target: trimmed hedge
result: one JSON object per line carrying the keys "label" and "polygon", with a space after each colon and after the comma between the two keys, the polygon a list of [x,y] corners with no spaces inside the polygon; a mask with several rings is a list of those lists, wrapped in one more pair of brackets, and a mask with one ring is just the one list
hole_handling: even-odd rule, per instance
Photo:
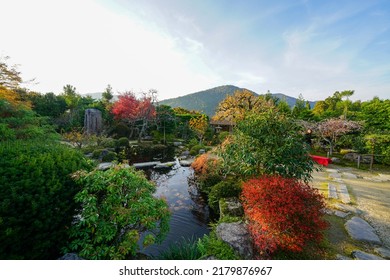
{"label": "trimmed hedge", "polygon": [[1,242],[0,251],[0,259],[54,259],[59,257],[61,248],[65,245],[68,239],[68,230],[80,205],[75,203],[73,198],[80,188],[75,184],[70,175],[77,170],[90,167],[88,162],[79,151],[58,143],[48,144],[38,141],[0,142],[0,238]]}

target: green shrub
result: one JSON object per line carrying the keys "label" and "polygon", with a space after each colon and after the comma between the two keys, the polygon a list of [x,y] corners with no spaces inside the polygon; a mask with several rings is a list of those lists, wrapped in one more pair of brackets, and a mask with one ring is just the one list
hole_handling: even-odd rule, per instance
{"label": "green shrub", "polygon": [[89,173],[79,171],[74,177],[77,183],[79,183],[82,189],[75,197],[76,201],[84,206],[79,213],[80,217],[71,227],[71,236],[72,240],[65,252],[77,252],[82,257],[88,259],[124,259],[131,256],[135,256],[139,247],[140,235],[144,232],[148,232],[143,241],[144,246],[162,241],[169,229],[169,220],[170,214],[168,206],[165,200],[154,197],[155,185],[146,179],[144,173],[131,168],[125,168],[122,164],[104,171],[95,170]]}
{"label": "green shrub", "polygon": [[113,137],[118,139],[123,137],[127,137],[130,135],[131,131],[129,127],[125,124],[123,123],[119,123],[113,127],[109,134],[113,136]]}
{"label": "green shrub", "polygon": [[102,161],[105,162],[111,162],[117,159],[117,155],[116,153],[112,151],[108,151],[104,156],[103,154]]}
{"label": "green shrub", "polygon": [[126,137],[122,137],[118,139],[118,143],[117,141],[119,147],[128,147],[129,145],[129,139]]}
{"label": "green shrub", "polygon": [[230,133],[226,131],[221,131],[218,135],[218,139],[220,142],[221,143],[228,137]]}
{"label": "green shrub", "polygon": [[81,151],[85,154],[93,153],[95,150],[100,149],[100,147],[89,145],[87,146],[85,146],[81,148]]}
{"label": "green shrub", "polygon": [[16,138],[15,131],[9,128],[7,124],[0,123],[0,141],[15,140]]}
{"label": "green shrub", "polygon": [[202,145],[194,145],[190,150],[190,154],[193,156],[195,156],[199,154],[199,150],[201,149],[205,149],[206,148]]}
{"label": "green shrub", "polygon": [[104,149],[99,148],[99,149],[94,150],[92,154],[92,158],[97,159],[101,156],[102,152],[106,150]]}
{"label": "green shrub", "polygon": [[217,183],[222,182],[220,181],[224,179],[220,176],[221,175],[210,173],[209,174],[205,174],[200,176],[198,176],[199,186],[201,192],[207,194],[211,191],[212,186],[216,185]]}
{"label": "green shrub", "polygon": [[66,243],[68,239],[68,233],[67,229],[71,224],[79,204],[73,201],[74,196],[80,189],[71,178],[70,174],[82,168],[88,168],[89,164],[80,152],[61,144],[52,144],[40,141],[20,141],[0,142],[0,238],[1,242],[0,251],[0,259],[57,259],[60,255],[60,250]]}
{"label": "green shrub", "polygon": [[117,139],[109,138],[105,138],[101,141],[100,145],[104,147],[105,148],[114,148],[118,146],[119,144]]}
{"label": "green shrub", "polygon": [[164,144],[166,143],[169,142],[173,142],[175,138],[175,135],[170,133],[166,133],[165,135],[165,143],[164,143],[164,134],[158,131],[155,130],[151,132],[151,134],[153,138],[154,143],[160,143]]}
{"label": "green shrub", "polygon": [[229,181],[222,181],[211,187],[211,189],[208,195],[208,203],[210,207],[214,212],[219,213],[219,200],[222,198],[234,197],[238,197],[240,195],[241,189],[241,188],[238,183],[231,180],[227,180]]}
{"label": "green shrub", "polygon": [[213,231],[208,235],[204,235],[198,242],[198,249],[204,257],[210,256],[214,256],[215,257],[219,260],[236,260],[240,259],[240,258],[230,246],[225,242],[217,237],[214,231]]}
{"label": "green shrub", "polygon": [[194,138],[192,138],[189,142],[187,146],[188,146],[189,150],[190,149],[194,146],[199,144],[199,140],[198,140]]}
{"label": "green shrub", "polygon": [[375,157],[376,160],[380,163],[390,165],[390,133],[388,132],[383,132],[380,134],[376,134],[366,135],[365,138],[367,150],[371,153],[373,152],[376,155],[380,155],[379,157]]}

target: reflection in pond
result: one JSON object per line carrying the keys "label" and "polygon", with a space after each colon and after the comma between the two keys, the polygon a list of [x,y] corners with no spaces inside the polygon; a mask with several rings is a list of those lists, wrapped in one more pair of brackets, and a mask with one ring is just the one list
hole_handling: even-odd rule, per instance
{"label": "reflection in pond", "polygon": [[171,211],[170,230],[166,238],[161,244],[149,246],[143,249],[143,253],[156,257],[161,252],[168,248],[170,245],[183,239],[187,240],[200,238],[205,234],[209,233],[208,225],[209,221],[209,213],[207,204],[203,199],[195,186],[188,181],[193,175],[193,170],[188,167],[181,167],[178,162],[171,170],[167,171],[147,170],[146,172],[149,179],[155,182],[157,187],[155,195],[158,197],[164,197],[169,205]]}

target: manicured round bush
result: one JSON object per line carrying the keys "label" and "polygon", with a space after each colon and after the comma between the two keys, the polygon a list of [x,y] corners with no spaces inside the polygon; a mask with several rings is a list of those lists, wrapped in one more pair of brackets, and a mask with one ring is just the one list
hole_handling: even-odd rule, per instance
{"label": "manicured round bush", "polygon": [[106,150],[104,149],[99,148],[99,149],[94,150],[92,153],[92,158],[97,159],[101,156],[102,152]]}
{"label": "manicured round bush", "polygon": [[104,156],[103,154],[102,161],[105,162],[111,162],[117,159],[117,154],[115,152],[111,151],[107,151],[107,152]]}
{"label": "manicured round bush", "polygon": [[324,199],[318,190],[311,188],[310,186],[292,178],[284,178],[280,176],[273,176],[265,175],[256,179],[252,179],[246,182],[242,186],[242,199],[245,214],[249,221],[249,228],[256,248],[261,258],[268,258],[278,249],[301,252],[308,242],[320,242],[322,238],[322,231],[327,227],[327,223],[323,219],[323,210],[325,206]]}
{"label": "manicured round bush", "polygon": [[199,154],[199,150],[201,149],[205,149],[206,148],[202,145],[195,145],[191,148],[190,153],[193,156],[195,156]]}
{"label": "manicured round bush", "polygon": [[126,137],[122,137],[118,139],[118,145],[121,147],[125,147],[129,146],[129,139]]}

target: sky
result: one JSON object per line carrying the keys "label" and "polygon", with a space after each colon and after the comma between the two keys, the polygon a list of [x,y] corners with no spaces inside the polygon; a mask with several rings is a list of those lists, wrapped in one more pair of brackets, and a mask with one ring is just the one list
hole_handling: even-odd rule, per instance
{"label": "sky", "polygon": [[355,90],[352,100],[368,100],[374,97],[390,98],[390,1],[386,0],[241,0],[141,0],[0,0],[0,57],[10,56],[9,64],[18,64],[24,80],[35,78],[35,82],[24,85],[32,91],[60,93],[66,84],[71,84],[82,94],[101,92],[110,84],[115,93],[130,91],[138,92],[156,89],[160,100],[184,95],[222,85],[234,85],[252,90],[260,94],[268,91],[298,97],[301,93],[306,100],[323,100],[337,91]]}

